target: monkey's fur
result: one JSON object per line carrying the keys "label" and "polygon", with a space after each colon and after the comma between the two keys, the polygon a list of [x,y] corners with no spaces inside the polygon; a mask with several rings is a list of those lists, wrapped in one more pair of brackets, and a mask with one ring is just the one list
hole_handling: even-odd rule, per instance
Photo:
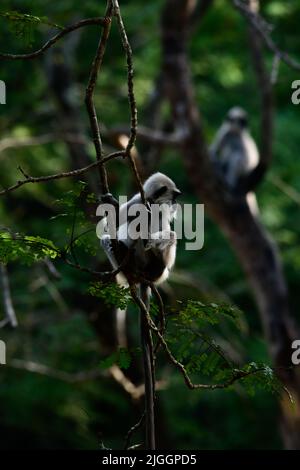
{"label": "monkey's fur", "polygon": [[[238,195],[242,189],[240,183],[249,174],[259,165],[259,153],[256,144],[249,131],[248,126],[248,116],[245,110],[239,107],[235,107],[230,109],[223,123],[218,131],[210,149],[211,160],[217,173],[223,180],[232,194]],[[250,208],[253,214],[259,214],[255,193],[249,192],[246,197]]]}
{"label": "monkey's fur", "polygon": [[[177,206],[176,199],[180,192],[173,181],[168,177],[161,173],[155,173],[146,180],[143,186],[147,204],[149,233],[146,239],[140,238],[134,239],[131,230],[131,223],[136,218],[133,216],[129,216],[123,224],[122,219],[135,204],[143,204],[139,193],[135,194],[127,203],[121,205],[119,209],[119,218],[120,224],[117,229],[117,239],[112,239],[109,233],[105,233],[101,238],[101,245],[105,251],[114,269],[122,266],[121,272],[117,276],[118,283],[122,285],[129,283],[152,282],[159,284],[167,279],[171,269],[175,262],[177,241],[175,232],[171,230],[171,222],[176,215]],[[157,223],[159,228],[156,232],[152,232],[153,203],[158,205],[162,208]],[[105,202],[110,201],[106,196]]]}

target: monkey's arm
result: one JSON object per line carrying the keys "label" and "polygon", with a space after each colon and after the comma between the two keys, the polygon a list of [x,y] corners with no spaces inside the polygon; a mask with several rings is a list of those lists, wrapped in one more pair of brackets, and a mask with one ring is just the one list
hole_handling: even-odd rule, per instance
{"label": "monkey's arm", "polygon": [[212,160],[213,161],[217,161],[220,148],[223,146],[223,141],[228,131],[227,127],[229,127],[223,124],[219,130],[218,130],[212,143],[209,148],[209,153]]}
{"label": "monkey's arm", "polygon": [[148,242],[145,248],[145,266],[146,278],[156,284],[159,284],[167,279],[175,262],[177,241],[176,232],[169,230],[165,230],[160,232],[156,232]]}
{"label": "monkey's arm", "polygon": [[106,234],[105,235],[104,234],[100,240],[100,243],[108,258],[113,268],[113,269],[117,269],[118,267],[119,266],[115,256],[110,235]]}

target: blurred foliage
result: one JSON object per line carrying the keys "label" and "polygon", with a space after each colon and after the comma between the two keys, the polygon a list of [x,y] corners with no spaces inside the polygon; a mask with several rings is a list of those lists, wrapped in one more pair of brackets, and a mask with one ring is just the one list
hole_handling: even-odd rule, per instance
{"label": "blurred foliage", "polygon": [[95,282],[90,285],[88,292],[92,295],[102,299],[106,304],[114,306],[121,309],[126,309],[131,299],[130,289],[126,287],[121,286],[114,284],[105,284],[101,282]]}
{"label": "blurred foliage", "polygon": [[[69,246],[75,220],[75,237],[79,237],[72,248],[81,265],[92,267],[105,260],[91,223],[86,221],[76,201],[82,189],[74,180],[64,179],[36,185],[26,185],[0,200],[1,234],[0,252],[2,261],[7,262],[14,302],[20,326],[12,332],[9,328],[1,330],[1,338],[7,342],[7,366],[0,369],[0,448],[100,448],[102,444],[114,448],[122,446],[125,433],[139,418],[141,412],[118,385],[108,378],[72,384],[9,366],[14,358],[45,364],[52,368],[73,373],[107,367],[116,362],[129,370],[139,365],[139,353],[130,349],[115,352],[112,358],[99,341],[86,309],[90,301],[90,276],[65,266],[58,255],[56,265],[61,277],[54,279],[41,261],[46,256],[52,256]],[[232,251],[216,226],[208,218],[205,222],[205,246],[199,253],[184,250],[184,243],[180,241],[176,269],[169,285],[168,332],[175,342],[171,346],[181,359],[190,362],[190,369],[200,382],[224,367],[224,361],[216,362],[214,348],[220,347],[234,364],[247,364],[251,369],[270,362],[257,311],[247,284]],[[251,379],[247,390],[239,385],[232,391],[190,391],[184,385],[180,374],[167,366],[159,354],[157,377],[167,379],[167,388],[159,392],[160,424],[159,443],[166,448],[205,448],[209,449],[280,448],[277,399],[269,390],[260,389],[253,398],[248,392],[252,389]],[[259,141],[259,96],[248,49],[245,22],[226,0],[217,0],[201,24],[195,26],[189,48],[195,90],[209,142],[230,106],[240,105],[249,111],[253,135]],[[300,213],[299,107],[291,104],[291,82],[300,77],[298,73],[280,63],[278,80],[275,86],[276,105],[273,167],[257,193],[262,219],[280,247],[289,288],[293,313],[299,319]],[[48,88],[44,58],[33,61],[0,62],[0,79],[7,83],[7,104],[0,107],[0,139],[36,136],[58,131],[57,105]],[[65,25],[82,18],[103,15],[105,1],[88,0],[80,5],[74,0],[51,2],[47,0],[2,0],[0,13],[1,51],[19,53],[38,49],[49,36],[57,32],[54,24]],[[146,106],[160,67],[160,11],[164,1],[123,0],[121,6],[134,54],[136,94],[141,124],[147,124]],[[96,91],[96,105],[101,121],[107,128],[121,124],[129,124],[125,61],[116,27],[114,24]],[[43,145],[9,148],[0,153],[1,185],[7,187],[19,178],[18,165],[33,176],[54,173],[70,169],[70,160],[65,143],[53,141]],[[265,0],[262,4],[263,13],[274,26],[273,38],[293,56],[299,55],[300,40],[298,22],[300,7],[298,0]],[[89,27],[81,32],[73,67],[79,111],[83,126],[89,128],[84,102],[84,93],[90,66],[98,40],[99,28]],[[165,149],[158,168],[173,178],[184,194],[183,202],[196,202],[178,150]],[[122,160],[109,163],[109,180],[114,196],[134,191],[131,171]],[[240,330],[229,322],[213,323],[220,307],[237,304],[246,315],[240,315]],[[12,23],[4,16],[5,12],[15,12],[35,18],[42,18],[43,22],[28,21],[29,31],[12,28]],[[137,310],[130,304],[128,320],[132,343],[138,346]],[[206,331],[192,320],[188,334],[181,316],[201,311],[198,321],[206,320]],[[17,243],[5,227],[27,239],[27,243]],[[266,379],[270,370],[265,365],[261,377],[262,385],[270,383]],[[205,343],[207,348],[205,362],[198,364]],[[271,71],[273,57],[266,49],[266,58]],[[178,308],[177,300],[181,301],[180,315],[173,314]],[[103,322],[110,313],[99,311]],[[228,307],[226,318],[237,310]],[[113,291],[113,303],[121,297]],[[87,149],[95,156],[91,142]],[[102,292],[94,285],[94,295]],[[189,349],[192,340],[195,351]]]}

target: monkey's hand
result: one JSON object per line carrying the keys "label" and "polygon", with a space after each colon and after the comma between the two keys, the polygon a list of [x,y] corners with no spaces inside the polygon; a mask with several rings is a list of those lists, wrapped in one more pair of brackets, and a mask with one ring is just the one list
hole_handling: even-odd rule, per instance
{"label": "monkey's hand", "polygon": [[100,196],[99,200],[97,201],[101,204],[110,204],[114,206],[115,208],[119,209],[119,203],[115,197],[110,193],[106,193],[106,194]]}
{"label": "monkey's hand", "polygon": [[145,251],[152,249],[160,251],[163,251],[177,243],[177,239],[176,232],[168,230],[163,230],[165,231],[162,231],[151,234],[151,238],[147,241],[147,243],[145,247]]}

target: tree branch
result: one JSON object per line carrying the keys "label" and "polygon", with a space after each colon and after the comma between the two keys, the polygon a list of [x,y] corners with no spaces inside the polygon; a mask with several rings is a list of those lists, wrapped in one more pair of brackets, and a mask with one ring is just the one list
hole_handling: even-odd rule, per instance
{"label": "tree branch", "polygon": [[31,53],[27,54],[20,54],[0,53],[0,59],[18,60],[22,59],[23,60],[27,60],[34,59],[40,56],[48,49],[52,47],[55,43],[68,34],[76,30],[76,29],[84,27],[90,25],[99,25],[105,27],[110,20],[106,18],[99,17],[95,18],[84,19],[76,23],[65,28],[50,39],[39,49]]}
{"label": "tree branch", "polygon": [[144,421],[146,415],[146,411],[144,411],[141,416],[139,420],[135,425],[130,428],[125,438],[125,441],[124,450],[128,450],[129,448],[131,438],[134,433],[135,432],[141,427]]}
{"label": "tree branch", "polygon": [[[180,129],[172,133],[167,133],[162,131],[158,129],[152,129],[145,126],[139,126],[137,130],[137,136],[139,139],[152,144],[175,147],[181,144],[183,139],[186,137],[186,133],[182,133]],[[108,137],[116,137],[120,135],[130,135],[130,129],[125,126],[117,126],[104,131],[104,135]]]}
{"label": "tree branch", "polygon": [[255,30],[256,30],[263,40],[268,48],[281,60],[285,63],[290,67],[296,70],[300,71],[300,63],[296,60],[290,57],[290,55],[286,52],[281,50],[275,43],[271,37],[270,32],[271,28],[262,17],[261,17],[257,11],[253,11],[249,6],[249,4],[239,0],[233,0],[233,4],[250,23]]}
{"label": "tree branch", "polygon": [[[93,140],[96,152],[97,161],[101,162],[103,159],[103,150],[98,120],[93,98],[94,96],[94,92],[100,68],[102,64],[105,51],[111,27],[112,5],[111,0],[108,0],[105,16],[107,20],[103,28],[97,50],[91,67],[89,79],[86,91],[85,101],[88,113],[93,136]],[[109,193],[109,190],[106,170],[104,165],[99,165],[98,168],[103,194]]]}
{"label": "tree branch", "polygon": [[113,5],[114,9],[114,14],[117,20],[118,25],[121,39],[124,51],[125,51],[127,64],[127,77],[128,97],[130,108],[131,120],[131,124],[130,135],[125,152],[128,158],[135,177],[136,182],[141,196],[142,202],[145,203],[145,195],[141,179],[139,175],[135,160],[132,155],[131,152],[136,140],[137,132],[137,127],[138,123],[137,118],[137,109],[135,96],[134,91],[134,84],[133,80],[134,72],[133,67],[132,50],[129,42],[127,36],[123,21],[119,7],[118,0],[112,0]]}
{"label": "tree branch", "polygon": [[[258,166],[249,174],[239,179],[238,189],[245,193],[254,189],[262,180],[271,163],[272,159],[273,127],[273,114],[274,110],[273,99],[273,94],[271,76],[266,67],[263,52],[263,40],[251,22],[248,29],[249,39],[249,43],[253,65],[256,76],[259,91],[261,99],[261,139],[260,158]],[[247,9],[255,15],[258,15],[259,4],[259,0],[247,0],[249,5]]]}
{"label": "tree branch", "polygon": [[125,151],[118,151],[120,152],[115,152],[105,157],[100,161],[96,161],[85,167],[71,171],[67,172],[63,172],[55,174],[45,176],[35,177],[29,176],[23,180],[19,180],[18,182],[7,188],[1,191],[0,192],[0,196],[1,196],[13,191],[26,184],[33,183],[47,182],[48,181],[66,178],[69,177],[77,176],[86,172],[96,167],[103,165],[114,158],[121,157],[125,158],[126,156]]}

